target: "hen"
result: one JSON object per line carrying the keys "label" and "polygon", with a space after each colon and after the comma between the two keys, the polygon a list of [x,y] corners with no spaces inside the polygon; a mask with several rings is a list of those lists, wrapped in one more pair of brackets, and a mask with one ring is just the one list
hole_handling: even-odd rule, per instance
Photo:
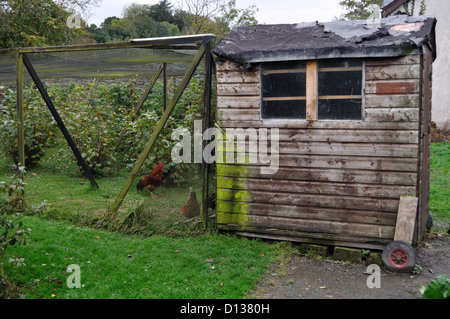
{"label": "hen", "polygon": [[138,191],[142,191],[144,189],[142,188],[147,188],[149,191],[152,197],[154,197],[153,191],[158,187],[160,186],[163,180],[164,176],[163,169],[164,169],[164,165],[162,162],[158,162],[158,163],[154,168],[151,174],[144,177],[137,183],[136,187]]}
{"label": "hen", "polygon": [[190,191],[189,195],[188,200],[184,206],[182,206],[182,213],[187,219],[193,218],[200,215],[200,209],[201,209],[200,205],[197,200],[196,193],[190,187]]}

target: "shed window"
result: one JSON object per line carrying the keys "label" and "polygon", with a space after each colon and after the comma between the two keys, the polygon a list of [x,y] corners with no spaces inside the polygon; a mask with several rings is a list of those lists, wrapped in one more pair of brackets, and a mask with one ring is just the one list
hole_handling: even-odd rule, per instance
{"label": "shed window", "polygon": [[302,61],[300,62],[274,63],[269,63],[264,65],[262,71],[262,117],[266,119],[306,119],[306,62]]}
{"label": "shed window", "polygon": [[344,120],[362,120],[362,61],[354,59],[349,60],[335,59],[330,60],[270,63],[263,64],[261,68],[262,88],[262,104],[261,111],[263,119]]}

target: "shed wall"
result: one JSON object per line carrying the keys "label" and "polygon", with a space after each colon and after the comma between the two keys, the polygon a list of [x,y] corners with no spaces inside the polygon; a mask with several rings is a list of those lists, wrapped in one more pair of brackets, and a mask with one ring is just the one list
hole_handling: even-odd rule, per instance
{"label": "shed wall", "polygon": [[374,59],[365,61],[365,82],[364,121],[286,121],[260,120],[260,77],[258,64],[247,71],[231,62],[217,64],[218,94],[218,124],[225,130],[229,128],[280,128],[280,165],[278,173],[271,175],[262,175],[259,165],[218,164],[217,222],[219,229],[237,231],[250,236],[367,248],[380,248],[393,241],[400,195],[417,195],[421,74],[420,55],[392,59]]}

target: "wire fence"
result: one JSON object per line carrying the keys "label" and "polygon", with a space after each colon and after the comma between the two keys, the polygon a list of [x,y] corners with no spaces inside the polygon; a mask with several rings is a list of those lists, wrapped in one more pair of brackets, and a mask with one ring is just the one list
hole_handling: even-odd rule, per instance
{"label": "wire fence", "polygon": [[[67,145],[67,138],[55,123],[55,117],[41,91],[45,91],[68,132],[80,156],[95,180],[99,180],[100,189],[113,175],[115,183],[106,202],[107,207],[94,208],[100,215],[107,213],[119,192],[123,192],[125,182],[133,176],[132,188],[128,189],[116,223],[123,231],[131,232],[179,234],[198,230],[202,205],[207,205],[211,214],[215,207],[215,177],[209,178],[209,198],[203,203],[204,179],[204,166],[200,163],[173,163],[172,150],[178,142],[172,138],[173,130],[184,128],[192,137],[195,119],[204,123],[206,72],[204,62],[189,77],[188,85],[184,88],[186,73],[198,51],[183,45],[169,49],[131,48],[100,50],[27,53],[26,56],[42,84],[42,89],[24,70],[23,102],[24,114],[24,146],[27,169],[34,174],[49,167],[57,174],[68,176],[82,176],[80,161],[74,158],[74,154]],[[17,73],[16,55],[0,55],[0,107],[2,127],[0,156],[18,163],[17,150],[18,146],[16,110],[18,102],[16,81]],[[128,174],[135,169],[145,147],[153,136],[170,103],[176,98],[177,102],[153,146],[134,176]],[[149,175],[158,162],[164,163],[163,177],[156,189],[145,188],[140,193],[136,186],[140,179]]]}

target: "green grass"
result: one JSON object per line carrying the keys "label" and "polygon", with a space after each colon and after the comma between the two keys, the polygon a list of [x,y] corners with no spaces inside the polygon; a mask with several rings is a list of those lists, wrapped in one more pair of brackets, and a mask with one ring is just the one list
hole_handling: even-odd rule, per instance
{"label": "green grass", "polygon": [[430,208],[434,221],[438,223],[446,223],[445,228],[450,220],[450,142],[443,142],[441,143],[436,143],[432,144],[431,166],[430,200]]}
{"label": "green grass", "polygon": [[[154,236],[147,238],[126,235],[88,228],[77,227],[67,221],[53,221],[34,217],[25,219],[25,224],[33,230],[28,246],[17,246],[9,250],[7,258],[15,256],[23,256],[26,266],[18,267],[7,267],[6,273],[10,280],[21,283],[25,289],[27,298],[113,299],[118,298],[134,299],[149,298],[166,299],[243,298],[276,259],[279,246],[256,240],[251,241],[240,237],[214,234],[191,238],[177,238],[166,236]],[[72,264],[76,264],[80,266],[82,288],[68,289],[67,280],[70,275],[65,268]]]}

